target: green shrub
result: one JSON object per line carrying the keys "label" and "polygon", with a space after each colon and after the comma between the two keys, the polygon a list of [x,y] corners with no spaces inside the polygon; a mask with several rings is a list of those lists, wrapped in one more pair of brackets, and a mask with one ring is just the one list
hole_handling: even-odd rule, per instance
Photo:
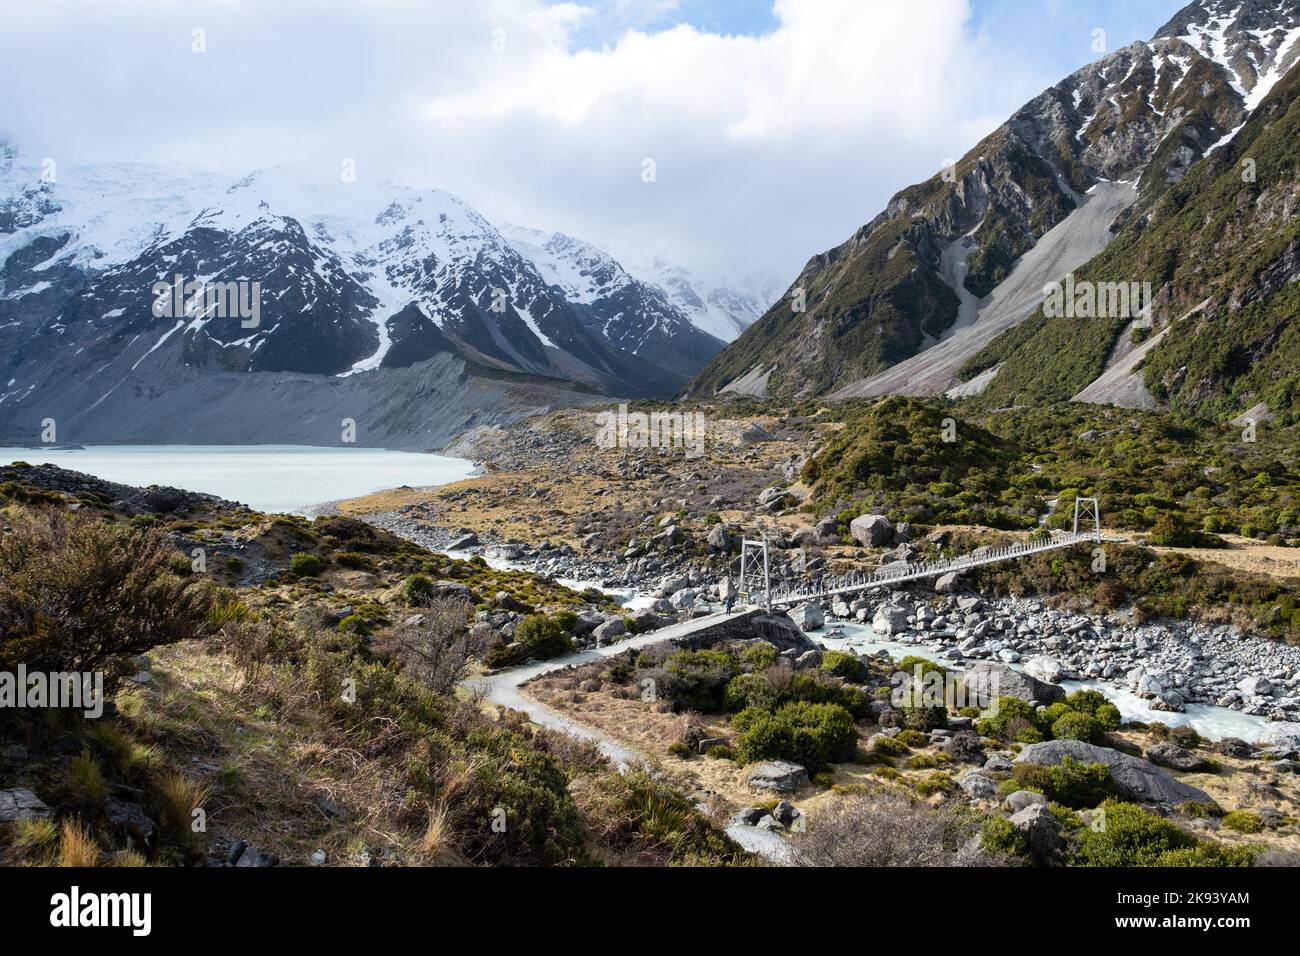
{"label": "green shrub", "polygon": [[928,745],[929,741],[929,736],[920,731],[912,729],[903,729],[893,738],[909,747],[923,747]]}
{"label": "green shrub", "polygon": [[724,650],[711,649],[707,650],[685,650],[674,653],[663,662],[662,674],[653,675],[659,695],[703,712],[717,712],[723,709],[727,685],[738,673],[738,660]]}
{"label": "green shrub", "polygon": [[1263,820],[1259,815],[1251,811],[1238,809],[1224,815],[1221,822],[1223,826],[1238,833],[1251,834],[1260,832],[1263,828]]}
{"label": "green shrub", "polygon": [[434,583],[431,578],[422,574],[411,575],[404,583],[402,589],[403,599],[409,605],[418,606],[425,604],[434,596]]}
{"label": "green shrub", "polygon": [[715,759],[735,760],[735,752],[733,748],[724,744],[713,744],[706,749],[705,756]]}
{"label": "green shrub", "polygon": [[537,614],[524,617],[515,627],[513,644],[499,642],[488,652],[486,663],[492,667],[508,666],[530,658],[548,659],[572,652],[575,648],[572,636],[553,619],[543,615]]}
{"label": "green shrub", "polygon": [[981,846],[987,851],[994,854],[1023,855],[1027,852],[1027,842],[1024,834],[1005,817],[993,816],[986,821],[981,832]]}
{"label": "green shrub", "polygon": [[[915,792],[924,797],[939,795],[950,796],[960,792],[960,787],[948,772],[936,771],[914,784]],[[891,770],[896,776],[898,772],[891,768],[880,768]]]}
{"label": "green shrub", "polygon": [[1052,766],[1024,763],[1018,763],[1013,766],[1013,778],[1020,788],[1042,793],[1052,801],[1074,809],[1085,809],[1093,807],[1115,793],[1115,783],[1107,768],[1101,764],[1084,764],[1066,756],[1059,764]]}
{"label": "green shrub", "polygon": [[724,691],[724,708],[729,712],[737,712],[752,707],[769,710],[775,709],[778,702],[778,694],[763,673],[756,672],[740,674],[730,680]]}
{"label": "green shrub", "polygon": [[314,577],[319,575],[325,570],[326,562],[321,557],[309,552],[297,552],[291,558],[289,567],[290,571],[301,577]]}
{"label": "green shrub", "polygon": [[822,670],[848,681],[859,681],[862,673],[862,664],[856,655],[845,651],[831,650],[824,654],[821,666]]}
{"label": "green shrub", "polygon": [[1108,799],[1103,805],[1104,825],[1098,829],[1086,829],[1080,833],[1077,862],[1081,865],[1103,867],[1158,866],[1248,866],[1257,851],[1250,848],[1233,848],[1209,841],[1200,840],[1168,820],[1133,805]]}
{"label": "green shrub", "polygon": [[1091,743],[1102,743],[1105,738],[1105,729],[1099,720],[1087,714],[1078,712],[1069,712],[1057,719],[1052,725],[1052,734],[1054,738],[1062,740],[1076,740]]}
{"label": "green shrub", "polygon": [[674,741],[667,749],[670,755],[684,759],[691,757],[694,753],[689,745],[682,741]]}
{"label": "green shrub", "polygon": [[752,671],[760,671],[776,665],[778,658],[777,649],[769,643],[761,642],[746,647],[740,654],[740,660],[743,667]]}
{"label": "green shrub", "polygon": [[83,511],[72,514],[51,510],[5,517],[7,527],[0,535],[0,670],[14,671],[20,662],[31,672],[103,672],[105,693],[112,694],[123,677],[133,672],[129,659],[154,648],[188,639],[202,639],[216,632],[217,625],[209,618],[217,590],[201,576],[178,577],[168,568],[176,550],[167,535],[158,529],[130,529],[105,522]]}
{"label": "green shrub", "polygon": [[892,757],[904,756],[910,752],[910,746],[900,739],[901,735],[894,737],[888,737],[882,736],[876,739],[871,748],[873,753]]}
{"label": "green shrub", "polygon": [[368,556],[359,552],[351,551],[342,551],[335,554],[335,561],[341,567],[356,570],[367,570],[373,567],[372,559]]}
{"label": "green shrub", "polygon": [[755,707],[747,709],[733,717],[733,725],[739,732],[737,751],[740,760],[745,763],[761,760],[782,759],[799,763],[814,773],[826,768],[829,764],[847,759],[853,751],[857,739],[851,714],[839,705],[796,701],[784,704],[772,713]]}

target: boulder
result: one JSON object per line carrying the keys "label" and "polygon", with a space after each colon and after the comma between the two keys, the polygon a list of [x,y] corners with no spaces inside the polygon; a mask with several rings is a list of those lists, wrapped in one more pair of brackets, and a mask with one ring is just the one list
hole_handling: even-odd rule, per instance
{"label": "boulder", "polygon": [[982,704],[995,701],[999,697],[1012,697],[1041,704],[1050,704],[1064,699],[1066,695],[1064,689],[1057,685],[1043,682],[1026,673],[1015,670],[1003,664],[987,661],[981,661],[966,669],[962,676],[962,680],[969,693],[975,695],[975,700]]}
{"label": "boulder", "polygon": [[887,517],[880,515],[862,515],[852,521],[850,525],[850,532],[854,540],[859,544],[865,547],[877,548],[885,546],[893,540],[894,534],[894,527]]}
{"label": "boulder", "polygon": [[904,608],[894,605],[885,604],[877,609],[872,620],[872,630],[879,636],[892,636],[908,630],[908,611]]}
{"label": "boulder", "polygon": [[1066,675],[1065,668],[1058,660],[1049,656],[1041,655],[1032,658],[1024,664],[1024,672],[1037,680],[1052,684],[1058,684]]}
{"label": "boulder", "polygon": [[820,629],[825,625],[825,611],[818,602],[808,602],[795,607],[789,614],[790,619],[805,632]]}
{"label": "boulder", "polygon": [[718,524],[712,527],[707,536],[707,544],[710,550],[717,552],[728,552],[733,549],[734,539],[730,531],[724,525]]}
{"label": "boulder", "polygon": [[758,763],[751,766],[748,772],[748,781],[751,788],[781,793],[792,793],[809,783],[808,771],[802,766],[793,762],[777,760]]}
{"label": "boulder", "polygon": [[52,811],[31,791],[25,788],[12,788],[0,791],[0,824],[22,820],[48,818]]}
{"label": "boulder", "polygon": [[1146,758],[1157,765],[1184,772],[1197,772],[1205,770],[1210,765],[1204,758],[1189,750],[1171,743],[1159,743],[1150,747],[1146,751]]}
{"label": "boulder", "polygon": [[1214,800],[1203,791],[1175,779],[1149,761],[1108,748],[1073,740],[1054,740],[1025,746],[1015,759],[1015,763],[1023,763],[1052,766],[1058,764],[1067,756],[1081,763],[1099,763],[1107,767],[1115,781],[1119,795],[1126,799],[1153,803],[1172,804],[1191,802],[1212,805]]}
{"label": "boulder", "polygon": [[938,577],[935,582],[934,586],[934,590],[939,593],[952,593],[958,589],[959,572],[949,572]]}
{"label": "boulder", "polygon": [[1003,807],[1011,812],[1016,813],[1032,805],[1040,805],[1046,807],[1049,802],[1046,796],[1040,793],[1024,790],[1018,790],[1007,796],[1003,802]]}
{"label": "boulder", "polygon": [[1239,681],[1236,686],[1242,694],[1251,697],[1265,697],[1272,695],[1274,684],[1265,676],[1250,676]]}
{"label": "boulder", "polygon": [[1061,843],[1060,831],[1061,825],[1044,804],[1033,803],[1011,815],[1010,821],[1025,837],[1028,850],[1033,859],[1040,864],[1050,862],[1055,855]]}
{"label": "boulder", "polygon": [[775,614],[771,615],[757,615],[746,622],[751,637],[756,637],[775,646],[779,652],[793,651],[795,657],[809,650],[818,650],[819,646],[810,638],[786,615]]}
{"label": "boulder", "polygon": [[987,800],[995,798],[998,792],[998,785],[993,779],[975,770],[970,770],[960,776],[957,781],[960,786],[967,796],[976,800]]}
{"label": "boulder", "polygon": [[594,629],[593,634],[597,641],[602,643],[614,640],[628,632],[623,618],[615,616],[609,619]]}

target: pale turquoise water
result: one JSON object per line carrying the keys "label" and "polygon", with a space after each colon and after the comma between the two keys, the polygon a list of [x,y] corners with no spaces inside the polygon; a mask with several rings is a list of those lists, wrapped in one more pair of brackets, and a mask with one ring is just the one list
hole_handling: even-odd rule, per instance
{"label": "pale turquoise water", "polygon": [[21,460],[33,464],[51,464],[133,486],[165,485],[217,495],[261,511],[296,513],[316,505],[401,486],[424,487],[450,483],[470,476],[474,466],[470,461],[437,455],[376,449],[278,445],[228,446],[198,445],[116,446],[90,446],[75,450],[27,448],[0,448],[0,463]]}

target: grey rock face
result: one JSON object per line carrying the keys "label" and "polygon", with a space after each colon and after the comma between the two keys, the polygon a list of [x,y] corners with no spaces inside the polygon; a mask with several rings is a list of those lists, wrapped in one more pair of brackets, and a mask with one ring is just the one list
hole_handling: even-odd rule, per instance
{"label": "grey rock face", "polygon": [[825,623],[825,614],[821,605],[816,602],[809,602],[796,607],[789,612],[790,617],[803,631],[810,631],[817,630],[823,627]]}
{"label": "grey rock face", "polygon": [[981,702],[1003,696],[1012,697],[1027,701],[1035,701],[1041,704],[1049,704],[1065,699],[1065,690],[1057,685],[1043,682],[1026,673],[1014,670],[1005,665],[988,661],[982,661],[968,668],[962,677],[967,689],[977,694]]}
{"label": "grey rock face", "polygon": [[787,761],[770,761],[752,765],[748,770],[747,780],[752,788],[780,793],[793,793],[809,782],[809,776],[806,769],[800,765]]}
{"label": "grey rock face", "polygon": [[0,823],[5,823],[30,819],[44,819],[50,816],[51,811],[33,792],[25,788],[13,788],[0,791]]}
{"label": "grey rock face", "polygon": [[1175,804],[1189,801],[1208,805],[1214,802],[1205,792],[1176,780],[1151,762],[1111,749],[1073,740],[1054,740],[1025,746],[1014,762],[1054,766],[1067,756],[1081,763],[1099,763],[1107,767],[1116,783],[1119,794],[1127,799],[1164,804]]}
{"label": "grey rock face", "polygon": [[850,532],[854,540],[862,546],[874,548],[882,547],[890,543],[894,536],[894,527],[887,517],[880,515],[864,515],[852,520],[850,527]]}

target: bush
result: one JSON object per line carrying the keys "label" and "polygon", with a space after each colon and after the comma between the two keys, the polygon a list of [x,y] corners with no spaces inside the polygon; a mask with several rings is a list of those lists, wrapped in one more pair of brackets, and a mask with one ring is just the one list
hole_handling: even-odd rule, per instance
{"label": "bush", "polygon": [[683,759],[687,759],[694,755],[694,752],[690,746],[682,741],[675,741],[668,746],[667,750],[670,755]]}
{"label": "bush", "polygon": [[658,695],[703,712],[720,712],[723,708],[727,685],[738,674],[738,661],[723,649],[679,651],[669,656],[663,663],[661,675],[651,675],[656,681]]}
{"label": "bush", "polygon": [[747,763],[761,760],[782,759],[800,763],[812,773],[825,769],[832,763],[848,759],[856,744],[856,734],[851,715],[844,708],[834,704],[818,704],[796,701],[782,705],[774,713],[755,708],[746,709],[733,717],[733,726],[738,730],[737,753],[742,762]]}
{"label": "bush", "polygon": [[898,757],[910,753],[910,746],[902,740],[900,735],[893,737],[879,737],[872,745],[871,752],[892,757]]}
{"label": "bush", "polygon": [[1104,827],[1097,830],[1087,829],[1080,833],[1077,862],[1084,866],[1107,867],[1157,866],[1248,866],[1257,851],[1251,848],[1235,848],[1199,839],[1167,820],[1133,805],[1107,799],[1102,808],[1105,814]]}
{"label": "bush", "polygon": [[1069,712],[1057,719],[1052,725],[1052,733],[1054,738],[1062,740],[1076,740],[1091,743],[1102,743],[1105,738],[1105,728],[1097,719],[1084,713],[1074,712]]}
{"label": "bush", "polygon": [[777,650],[772,644],[765,642],[760,642],[745,648],[740,654],[740,660],[743,667],[752,671],[760,671],[776,665],[778,658]]}
{"label": "bush", "polygon": [[806,866],[877,867],[940,867],[989,865],[996,862],[971,839],[978,833],[978,821],[951,803],[933,807],[901,793],[887,790],[860,791],[837,788],[844,797],[819,814],[816,825],[794,836],[792,843],[797,863]]}
{"label": "bush", "polygon": [[575,646],[572,637],[557,621],[544,615],[527,615],[517,623],[514,633],[514,643],[509,645],[501,641],[489,651],[485,662],[491,667],[508,666],[530,658],[548,659],[572,652]]}
{"label": "bush", "polygon": [[289,568],[291,572],[301,577],[314,577],[319,575],[325,570],[326,562],[319,556],[309,552],[297,552],[291,558]]}
{"label": "bush", "polygon": [[434,583],[428,576],[421,574],[416,574],[407,579],[402,588],[403,598],[408,605],[417,606],[425,604],[432,598],[434,591]]}
{"label": "bush", "polygon": [[1022,856],[1027,852],[1027,842],[1024,834],[1005,817],[995,816],[986,820],[981,833],[981,847],[989,853]]}
{"label": "bush", "polygon": [[862,672],[862,663],[857,656],[851,653],[837,650],[832,650],[825,653],[822,660],[821,669],[845,680],[855,682],[860,680]]}
{"label": "bush", "polygon": [[1117,730],[1121,726],[1122,718],[1119,709],[1097,690],[1085,689],[1076,692],[1066,697],[1065,704],[1072,710],[1091,716],[1101,723],[1104,730],[1109,731]]}
{"label": "bush", "polygon": [[1085,809],[1093,807],[1115,793],[1115,783],[1107,768],[1101,764],[1083,764],[1067,756],[1055,766],[1020,763],[1014,764],[1012,774],[1019,788],[1042,793],[1052,801],[1073,809]]}
{"label": "bush", "polygon": [[729,681],[724,691],[724,707],[727,711],[735,713],[753,707],[768,710],[774,709],[778,702],[778,694],[763,673],[747,673],[738,675]]}
{"label": "bush", "polygon": [[1263,828],[1263,820],[1258,814],[1247,810],[1236,810],[1225,814],[1221,821],[1223,826],[1238,833],[1251,834],[1260,832]]}
{"label": "bush", "polygon": [[13,671],[20,662],[31,671],[103,672],[106,692],[111,693],[130,669],[129,658],[159,646],[215,634],[216,626],[209,618],[214,596],[212,584],[193,576],[179,578],[168,569],[175,552],[165,533],[154,529],[128,529],[103,522],[81,511],[73,515],[51,510],[13,520],[13,527],[0,536],[0,669]]}

